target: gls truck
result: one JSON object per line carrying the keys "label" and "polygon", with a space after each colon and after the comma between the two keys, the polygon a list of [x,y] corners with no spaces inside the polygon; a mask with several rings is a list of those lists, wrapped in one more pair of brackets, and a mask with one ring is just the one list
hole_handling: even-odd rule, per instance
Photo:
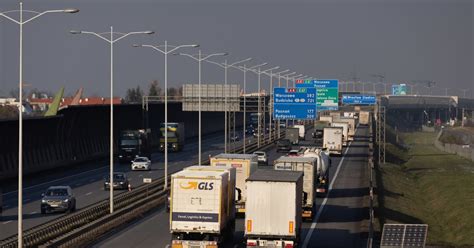
{"label": "gls truck", "polygon": [[274,161],[274,169],[276,170],[295,171],[299,171],[304,173],[303,181],[303,185],[302,206],[303,210],[302,213],[302,217],[306,219],[312,219],[315,213],[316,209],[316,187],[317,179],[316,175],[317,165],[317,158],[313,157],[307,157],[283,156]]}
{"label": "gls truck", "polygon": [[343,128],[341,127],[326,127],[328,128],[324,128],[323,147],[324,148],[326,148],[329,152],[329,154],[335,154],[340,155],[342,154],[343,144]]}
{"label": "gls truck", "polygon": [[170,216],[170,231],[172,235],[172,248],[216,248],[220,245],[228,238],[233,237],[233,233],[235,229],[235,215],[231,205],[229,208],[229,193],[231,185],[229,183],[229,171],[204,171],[184,170],[171,175]]}
{"label": "gls truck", "polygon": [[[167,125],[168,147],[168,151],[172,151],[175,152],[183,150],[185,141],[185,134],[184,123],[172,123],[168,122]],[[165,123],[161,123],[160,128],[160,132],[161,134],[160,139],[160,151],[164,153],[165,147]]]}
{"label": "gls truck", "polygon": [[328,193],[329,183],[330,185],[329,178],[329,166],[331,165],[331,161],[329,157],[329,153],[323,149],[312,147],[305,149],[305,150],[302,156],[305,157],[311,157],[317,159],[316,180],[316,193],[322,194],[324,195]]}
{"label": "gls truck", "polygon": [[290,171],[262,170],[258,170],[247,179],[246,185],[248,192],[247,209],[245,217],[245,229],[244,234],[246,241],[246,247],[267,247],[290,248],[297,247],[300,242],[302,219],[301,211],[302,207],[303,173]]}
{"label": "gls truck", "polygon": [[254,154],[227,154],[223,153],[210,158],[210,166],[230,166],[236,169],[236,181],[235,206],[237,213],[244,213],[246,200],[247,195],[245,185],[245,181],[251,174],[257,170],[258,166],[258,156]]}

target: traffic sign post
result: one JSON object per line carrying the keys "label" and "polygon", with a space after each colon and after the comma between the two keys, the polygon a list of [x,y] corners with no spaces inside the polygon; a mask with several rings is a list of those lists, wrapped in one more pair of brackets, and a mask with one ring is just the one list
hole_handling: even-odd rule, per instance
{"label": "traffic sign post", "polygon": [[296,80],[296,87],[301,88],[316,88],[317,96],[317,111],[334,110],[338,110],[338,95],[339,91],[338,87],[339,83],[337,79],[320,79],[318,80]]}
{"label": "traffic sign post", "polygon": [[376,103],[376,96],[374,95],[361,95],[350,94],[346,95],[343,95],[342,98],[342,104],[347,105],[375,105]]}
{"label": "traffic sign post", "polygon": [[316,100],[317,100],[315,88],[274,88],[274,103],[273,118],[276,120],[301,120],[316,119]]}

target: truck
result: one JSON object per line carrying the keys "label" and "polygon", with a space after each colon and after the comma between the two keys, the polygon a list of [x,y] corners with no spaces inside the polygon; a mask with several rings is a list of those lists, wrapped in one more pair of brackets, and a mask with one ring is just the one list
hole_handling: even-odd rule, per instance
{"label": "truck", "polygon": [[[172,151],[175,152],[183,150],[185,141],[185,136],[184,123],[180,123],[169,122],[167,125],[168,147],[168,151]],[[165,123],[161,123],[160,126],[160,151],[164,153],[165,147],[165,129],[166,131]]]}
{"label": "truck", "polygon": [[325,129],[324,127],[323,144],[323,148],[327,149],[329,152],[329,154],[333,154],[340,155],[342,154],[343,142],[343,128],[341,127],[326,127]]}
{"label": "truck", "polygon": [[285,138],[286,139],[287,139],[292,143],[290,144],[297,145],[299,142],[299,128],[292,127],[288,127],[287,129],[286,127]]}
{"label": "truck", "polygon": [[246,240],[246,247],[267,247],[290,248],[297,247],[300,242],[301,229],[302,223],[302,213],[303,172],[267,170],[258,170],[247,179],[246,184],[249,193],[248,202],[248,209],[245,216],[245,227],[244,236]]}
{"label": "truck", "polygon": [[343,117],[345,118],[340,118],[338,122],[344,122],[348,123],[348,139],[349,141],[353,141],[354,140],[356,125],[357,125],[357,121],[355,118],[351,117]]}
{"label": "truck", "polygon": [[327,121],[315,121],[314,124],[314,131],[312,134],[313,138],[317,140],[318,141],[322,140],[323,137],[324,127],[329,127],[330,125],[331,124]]}
{"label": "truck", "polygon": [[120,163],[129,162],[137,157],[141,157],[142,156],[150,158],[152,150],[151,141],[151,129],[139,129],[137,130],[122,130],[119,137],[118,142],[118,158]]}
{"label": "truck", "polygon": [[292,149],[292,145],[289,139],[281,139],[276,141],[277,145],[277,152],[282,152],[280,151],[288,152]]}
{"label": "truck", "polygon": [[349,141],[348,135],[349,131],[349,124],[345,122],[341,122],[337,121],[339,122],[334,122],[330,125],[333,127],[342,127],[343,129],[343,146],[347,146]]}
{"label": "truck", "polygon": [[319,119],[321,121],[325,121],[329,122],[330,125],[333,121],[333,117],[331,116],[320,116]]}
{"label": "truck", "polygon": [[305,149],[305,150],[302,156],[305,157],[311,157],[316,158],[317,162],[316,177],[316,192],[322,195],[326,195],[328,193],[329,185],[329,168],[331,164],[331,160],[330,160],[328,151],[327,150],[315,147],[309,147]]}
{"label": "truck", "polygon": [[250,175],[258,169],[258,156],[254,154],[227,154],[223,153],[210,158],[210,166],[230,166],[236,169],[236,183],[235,206],[237,213],[245,213],[245,206],[247,194],[246,195],[245,181]]}
{"label": "truck", "polygon": [[226,237],[232,237],[235,229],[235,217],[232,210],[228,205],[229,201],[229,187],[233,187],[229,184],[229,171],[209,171],[183,170],[171,175],[170,211],[170,230],[172,238],[171,245],[172,248],[202,248],[217,247],[226,241]]}
{"label": "truck", "polygon": [[302,206],[302,217],[309,220],[313,218],[316,211],[316,191],[315,187],[316,183],[317,159],[316,157],[288,156],[283,156],[274,161],[274,170],[298,171],[303,172],[303,183]]}
{"label": "truck", "polygon": [[300,140],[305,140],[305,133],[306,135],[305,125],[301,124],[297,125],[295,125],[292,127],[297,128],[298,128],[299,131],[298,134]]}
{"label": "truck", "polygon": [[370,121],[369,123],[370,117],[370,112],[368,111],[360,111],[359,116],[359,124],[362,125],[366,126],[369,125]]}

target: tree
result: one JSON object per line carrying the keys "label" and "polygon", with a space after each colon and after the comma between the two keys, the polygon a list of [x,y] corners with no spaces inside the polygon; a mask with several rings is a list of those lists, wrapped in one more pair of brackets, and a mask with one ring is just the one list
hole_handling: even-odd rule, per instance
{"label": "tree", "polygon": [[178,91],[177,89],[173,87],[169,87],[168,90],[168,95],[170,99],[176,99],[177,94],[178,96]]}
{"label": "tree", "polygon": [[153,80],[150,85],[149,89],[148,96],[160,96],[162,92],[162,90],[159,86],[159,84],[157,80]]}
{"label": "tree", "polygon": [[142,101],[143,92],[140,87],[140,86],[135,87],[137,88],[131,88],[127,89],[125,98],[125,102],[130,103],[138,103]]}

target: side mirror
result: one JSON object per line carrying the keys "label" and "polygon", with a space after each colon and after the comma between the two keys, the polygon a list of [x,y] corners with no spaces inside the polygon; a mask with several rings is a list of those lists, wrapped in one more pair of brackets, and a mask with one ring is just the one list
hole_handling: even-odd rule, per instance
{"label": "side mirror", "polygon": [[131,160],[130,162],[133,163],[135,161]]}

